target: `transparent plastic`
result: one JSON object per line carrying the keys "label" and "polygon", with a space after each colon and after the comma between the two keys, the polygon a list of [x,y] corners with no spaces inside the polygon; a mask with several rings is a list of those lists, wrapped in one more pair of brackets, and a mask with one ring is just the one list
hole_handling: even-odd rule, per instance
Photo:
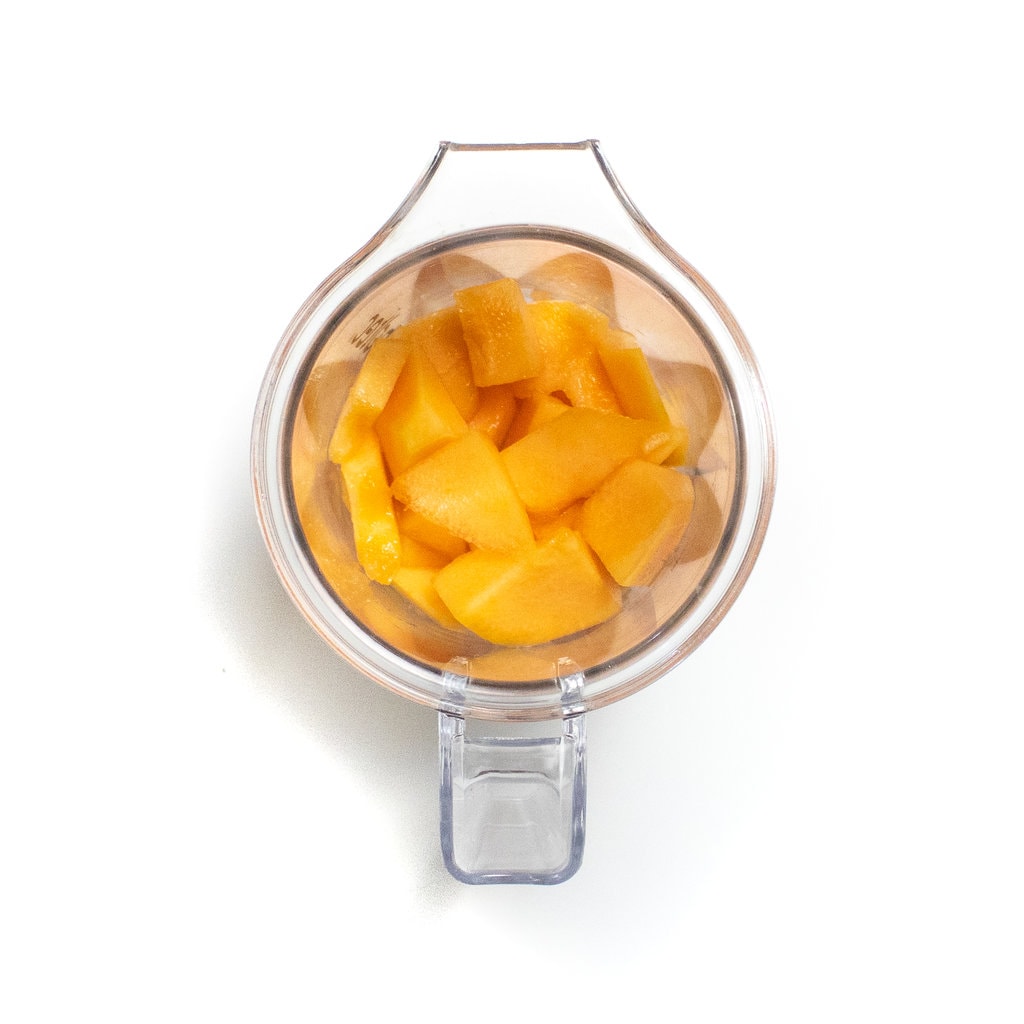
{"label": "transparent plastic", "polygon": [[[441,772],[440,795],[441,846],[446,866],[453,876],[466,883],[521,883],[552,884],[562,882],[576,872],[583,857],[586,801],[586,724],[581,702],[584,675],[567,659],[557,666],[557,686],[566,714],[554,731],[546,722],[529,726],[518,724],[510,734],[495,735],[495,723],[481,736],[474,735],[473,721],[444,711],[439,714]],[[471,682],[467,661],[456,659],[445,673],[453,703],[461,701]]]}
{"label": "transparent plastic", "polygon": [[[560,793],[558,820],[578,831],[558,849],[582,852],[582,813],[564,813],[566,790],[542,779],[565,778],[566,765],[576,765],[583,779],[582,714],[620,699],[662,677],[704,641],[730,607],[753,566],[767,527],[775,480],[775,447],[769,411],[756,362],[737,323],[709,284],[652,229],[625,195],[595,141],[554,145],[467,146],[444,142],[411,194],[373,239],[322,283],[295,316],[273,357],[257,403],[252,446],[254,486],[261,525],[279,575],[300,610],[325,641],[370,679],[441,713],[442,768],[462,765],[441,790],[446,862],[454,875],[468,881],[562,880],[579,857],[540,870],[544,855],[507,857],[513,834],[540,839],[548,827],[498,828],[481,808],[480,794],[498,795],[509,811],[509,761],[517,751],[531,764],[516,792]],[[442,627],[390,589],[371,582],[358,566],[337,470],[327,459],[327,444],[349,387],[372,344],[403,323],[452,304],[455,289],[500,277],[516,278],[525,292],[588,303],[635,336],[648,359],[670,414],[690,427],[690,451],[683,469],[693,480],[697,503],[686,536],[650,586],[631,588],[620,613],[599,626],[554,642],[522,648],[501,647]],[[556,735],[557,744],[489,743],[468,737],[463,725],[472,721],[574,724],[580,731]],[[480,759],[489,753],[504,767],[490,775]],[[564,665],[573,664],[572,700],[566,698]],[[553,758],[543,770],[536,767],[539,750]],[[493,864],[466,850],[493,851]],[[459,838],[460,830],[476,829],[477,839]]]}

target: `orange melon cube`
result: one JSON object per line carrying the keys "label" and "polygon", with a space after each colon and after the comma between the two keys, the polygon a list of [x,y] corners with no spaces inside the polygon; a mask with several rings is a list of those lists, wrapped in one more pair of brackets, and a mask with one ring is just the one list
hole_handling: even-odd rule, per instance
{"label": "orange melon cube", "polygon": [[510,445],[545,423],[566,411],[570,406],[556,397],[546,394],[537,394],[521,399],[518,403],[518,407],[505,439],[505,444]]}
{"label": "orange melon cube", "polygon": [[374,432],[370,430],[342,462],[340,467],[345,489],[346,500],[351,516],[357,559],[371,580],[386,584],[391,582],[400,565],[400,537],[380,447]]}
{"label": "orange melon cube", "polygon": [[430,452],[467,430],[466,424],[425,352],[415,345],[410,351],[387,402],[376,421],[375,426],[387,466],[393,476],[403,472]]}
{"label": "orange melon cube", "polygon": [[473,380],[468,351],[463,337],[460,317],[457,309],[452,306],[415,320],[400,330],[400,334],[409,344],[421,348],[427,355],[461,416],[467,421],[474,414],[479,403],[478,389]]}
{"label": "orange melon cube", "polygon": [[672,431],[659,424],[595,410],[570,408],[503,450],[502,457],[516,491],[530,513],[554,514],[580,498],[588,497],[611,471],[627,459],[639,457],[657,461],[678,445],[678,438]]}
{"label": "orange melon cube", "polygon": [[614,389],[599,355],[599,347],[609,333],[608,317],[593,309],[571,302],[550,300],[531,303],[527,309],[542,356],[542,367],[537,377],[521,382],[516,389],[520,398],[530,394],[563,392],[574,406],[613,412],[621,411]]}
{"label": "orange melon cube", "polygon": [[450,629],[461,629],[460,625],[438,594],[435,584],[437,570],[429,567],[412,567],[402,566],[395,574],[393,585],[398,592],[438,623]]}
{"label": "orange melon cube", "polygon": [[543,541],[549,538],[556,532],[565,527],[578,529],[584,501],[580,500],[568,506],[554,516],[535,515],[530,517],[535,536],[538,541]]}
{"label": "orange melon cube", "polygon": [[441,554],[447,561],[467,551],[467,543],[443,527],[424,517],[414,510],[399,504],[395,510],[399,531],[404,544],[407,539],[414,541]]}
{"label": "orange melon cube", "polygon": [[[670,426],[670,419],[661,394],[645,354],[631,334],[620,330],[611,330],[598,349],[599,357],[607,373],[623,413],[635,418],[648,420]],[[663,461],[676,465],[683,465],[686,459],[686,442],[682,444]]]}
{"label": "orange melon cube", "polygon": [[673,469],[637,458],[624,463],[611,473],[584,504],[580,515],[579,530],[613,578],[622,586],[645,586],[651,583],[687,530],[694,505],[694,488],[690,477]]}
{"label": "orange melon cube", "polygon": [[458,253],[445,253],[432,258],[419,269],[413,286],[411,316],[418,317],[445,306],[451,306],[454,300],[454,291],[487,281],[500,279],[503,275],[492,267],[474,258]]}
{"label": "orange melon cube", "polygon": [[436,570],[442,567],[450,561],[450,557],[406,535],[399,530],[400,540],[400,566],[404,568],[428,568]]}
{"label": "orange melon cube", "polygon": [[498,447],[502,446],[517,411],[517,402],[510,383],[479,389],[480,402],[475,414],[468,422],[468,426],[487,435]]}
{"label": "orange melon cube", "polygon": [[533,532],[525,509],[513,486],[497,448],[483,433],[470,430],[428,455],[395,479],[392,486],[393,494],[402,504],[471,544],[485,549],[513,552],[533,544]]}
{"label": "orange melon cube", "polygon": [[462,555],[437,573],[434,582],[437,592],[457,620],[484,639],[500,645],[531,645],[551,641],[605,621],[622,607],[619,593],[579,534],[565,527],[543,543],[536,544],[516,555],[479,550]]}
{"label": "orange melon cube", "polygon": [[619,400],[623,413],[632,417],[668,423],[669,419],[663,400],[645,355],[632,334],[621,330],[611,330],[599,346],[599,356],[608,373],[613,388]]}
{"label": "orange melon cube", "polygon": [[469,356],[474,382],[480,387],[514,382],[537,374],[541,367],[540,353],[527,312],[526,302],[519,286],[514,280],[506,278],[456,291],[455,299]]}
{"label": "orange melon cube", "polygon": [[330,441],[328,451],[330,460],[339,464],[347,457],[373,425],[388,401],[406,361],[409,349],[408,343],[400,336],[394,335],[378,339],[370,349],[350,389]]}

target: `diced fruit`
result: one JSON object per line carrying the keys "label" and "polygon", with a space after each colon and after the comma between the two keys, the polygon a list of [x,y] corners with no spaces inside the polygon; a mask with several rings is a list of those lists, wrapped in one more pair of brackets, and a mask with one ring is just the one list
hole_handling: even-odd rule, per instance
{"label": "diced fruit", "polygon": [[[600,359],[608,374],[623,413],[632,417],[670,425],[670,419],[646,357],[633,336],[622,330],[612,330],[605,338],[599,349]],[[687,445],[683,444],[664,461],[674,465],[685,464]]]}
{"label": "diced fruit", "polygon": [[610,472],[629,458],[642,457],[657,461],[677,446],[677,437],[661,425],[595,410],[571,408],[503,450],[502,457],[516,490],[531,513],[551,513],[559,511],[576,500],[589,496]]}
{"label": "diced fruit", "polygon": [[[413,305],[424,314],[374,343],[357,374],[350,362],[325,363],[310,374],[292,435],[292,487],[303,530],[320,571],[344,600],[366,608],[367,621],[393,614],[369,581],[386,584],[447,630],[468,628],[496,645],[539,645],[599,624],[621,609],[620,587],[650,584],[669,556],[678,561],[702,557],[718,542],[723,522],[721,507],[707,482],[669,469],[687,456],[688,429],[674,418],[683,407],[700,422],[691,462],[709,438],[721,409],[721,390],[711,371],[669,363],[652,367],[633,336],[610,326],[615,306],[607,267],[595,258],[555,259],[527,278],[535,301],[527,303],[518,282],[499,277],[473,259],[425,263]],[[410,617],[410,649],[434,651],[422,618]],[[655,380],[670,382],[668,409]],[[337,391],[355,377],[343,404]],[[356,559],[345,524],[350,519]],[[554,297],[539,297],[546,284]]]}
{"label": "diced fruit", "polygon": [[410,312],[413,320],[446,306],[451,307],[454,301],[454,294],[456,290],[491,280],[499,280],[503,275],[486,264],[474,258],[457,253],[446,253],[433,258],[423,265],[417,274],[413,289],[413,298]]}
{"label": "diced fruit", "polygon": [[400,505],[395,509],[399,532],[404,542],[407,537],[442,554],[449,560],[467,551],[466,541],[421,515],[412,509]]}
{"label": "diced fruit", "polygon": [[375,427],[388,468],[393,476],[401,473],[442,444],[466,431],[466,424],[448,394],[437,372],[423,350],[413,346],[387,403],[377,419]]}
{"label": "diced fruit", "polygon": [[645,586],[651,583],[683,536],[690,521],[694,500],[694,488],[690,477],[673,469],[638,459],[626,462],[607,477],[583,506],[579,526],[580,532],[614,579],[622,586]]}
{"label": "diced fruit", "polygon": [[402,535],[399,529],[400,539],[400,565],[404,568],[428,568],[436,570],[447,564],[451,560],[448,556],[408,536]]}
{"label": "diced fruit", "polygon": [[512,484],[497,448],[485,435],[477,431],[468,431],[417,463],[393,481],[393,494],[401,503],[471,544],[485,549],[513,552],[533,544],[533,534],[526,511]]}
{"label": "diced fruit", "polygon": [[425,352],[461,416],[467,421],[475,412],[479,402],[478,387],[473,383],[468,351],[463,337],[460,317],[455,307],[449,307],[414,321],[400,330],[400,335],[410,344],[420,348]]}
{"label": "diced fruit", "polygon": [[425,567],[403,567],[396,572],[393,583],[395,589],[437,622],[450,629],[459,629],[460,625],[438,594],[435,585],[438,570]]}
{"label": "diced fruit", "polygon": [[479,386],[509,383],[537,374],[541,367],[540,354],[526,310],[526,303],[519,285],[513,280],[506,278],[456,291],[455,297],[472,368],[474,382]]}
{"label": "diced fruit", "polygon": [[542,356],[542,366],[537,376],[519,383],[516,390],[520,397],[536,394],[550,394],[557,391],[563,392],[574,406],[612,412],[621,411],[611,382],[599,356],[599,348],[609,333],[608,318],[600,312],[571,302],[551,300],[531,303],[526,307]]}
{"label": "diced fruit", "polygon": [[611,330],[599,348],[599,356],[608,372],[623,412],[628,416],[668,423],[669,418],[646,357],[632,334],[621,330]]}
{"label": "diced fruit", "polygon": [[478,550],[462,555],[438,572],[434,582],[439,595],[458,621],[485,639],[500,645],[529,645],[547,642],[603,622],[620,610],[620,595],[577,532],[564,528],[545,541],[514,555]]}
{"label": "diced fruit", "polygon": [[507,446],[524,437],[529,433],[567,410],[570,406],[559,399],[547,394],[539,394],[519,400],[518,408],[505,440]]}
{"label": "diced fruit", "polygon": [[475,414],[469,421],[468,426],[485,434],[499,447],[503,444],[517,410],[517,403],[510,383],[492,386],[479,390],[480,402]]}
{"label": "diced fruit", "polygon": [[388,401],[406,361],[409,349],[406,341],[400,337],[390,336],[376,341],[366,356],[347,397],[329,445],[329,459],[339,464],[362,439],[375,422]]}
{"label": "diced fruit", "polygon": [[370,430],[340,465],[352,522],[357,558],[371,580],[386,584],[391,582],[400,564],[400,539],[391,496],[379,445],[375,434]]}
{"label": "diced fruit", "polygon": [[531,521],[536,539],[540,541],[546,540],[559,530],[565,527],[578,529],[584,503],[582,500],[573,503],[554,516],[545,516],[539,515],[531,516]]}

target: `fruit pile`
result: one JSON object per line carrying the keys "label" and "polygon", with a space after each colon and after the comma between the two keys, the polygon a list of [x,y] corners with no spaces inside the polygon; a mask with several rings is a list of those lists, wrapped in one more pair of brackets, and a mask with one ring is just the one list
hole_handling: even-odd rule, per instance
{"label": "fruit pile", "polygon": [[687,529],[694,502],[692,479],[677,469],[686,460],[687,428],[671,422],[644,354],[632,336],[611,326],[607,317],[590,307],[562,300],[527,301],[517,281],[502,279],[455,292],[455,305],[409,323],[373,344],[347,397],[330,442],[329,458],[340,467],[359,563],[372,581],[392,586],[441,625],[467,629],[498,645],[530,645],[554,640],[605,621],[621,608],[622,588],[649,585]]}

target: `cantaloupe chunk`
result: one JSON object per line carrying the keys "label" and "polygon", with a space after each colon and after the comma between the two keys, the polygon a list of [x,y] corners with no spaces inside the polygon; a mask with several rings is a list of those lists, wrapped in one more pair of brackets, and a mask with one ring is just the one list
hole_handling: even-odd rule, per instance
{"label": "cantaloupe chunk", "polygon": [[505,439],[505,446],[510,445],[523,438],[529,433],[567,410],[570,406],[554,396],[547,394],[537,394],[521,399],[518,403],[518,407]]}
{"label": "cantaloupe chunk", "polygon": [[467,426],[425,352],[413,345],[388,400],[376,421],[375,426],[387,466],[393,476],[403,472],[424,456],[449,440],[466,432]]}
{"label": "cantaloupe chunk", "polygon": [[459,313],[470,360],[474,382],[480,387],[514,382],[537,374],[541,366],[539,349],[526,310],[526,303],[519,285],[513,280],[506,278],[460,290],[455,293],[455,304]]}
{"label": "cantaloupe chunk", "polygon": [[330,460],[340,464],[371,428],[390,398],[396,382],[405,364],[409,349],[408,343],[400,336],[394,335],[377,340],[370,349],[350,389],[330,441],[328,452]]}
{"label": "cantaloupe chunk", "polygon": [[609,334],[608,317],[594,309],[571,302],[550,300],[530,303],[526,308],[542,355],[542,366],[537,376],[519,383],[516,387],[518,397],[562,391],[574,406],[613,412],[621,411],[614,389],[599,355],[599,349]]}
{"label": "cantaloupe chunk", "polygon": [[658,424],[594,410],[570,408],[502,451],[502,458],[517,492],[530,513],[556,513],[578,499],[589,496],[610,472],[629,458],[642,457],[657,461],[677,446],[678,440],[672,429]]}
{"label": "cantaloupe chunk", "polygon": [[[668,426],[671,421],[660,392],[644,352],[637,343],[634,336],[622,330],[611,330],[602,341],[598,349],[599,357],[607,373],[623,413],[634,418],[649,420]],[[686,459],[686,443],[682,444],[663,461],[673,465],[683,465]]]}
{"label": "cantaloupe chunk", "polygon": [[568,506],[555,515],[534,515],[530,517],[535,536],[538,541],[546,540],[559,530],[566,527],[578,530],[584,502],[580,500]]}
{"label": "cantaloupe chunk", "polygon": [[616,613],[621,606],[620,595],[577,532],[564,528],[545,541],[514,555],[479,550],[467,552],[439,571],[434,581],[437,592],[457,620],[483,638],[500,645],[529,645],[547,642],[603,622]]}
{"label": "cantaloupe chunk", "polygon": [[[721,407],[703,381],[670,379],[670,414],[646,358],[633,336],[611,327],[612,295],[600,278],[597,264],[591,285],[605,312],[562,299],[525,300],[518,283],[472,271],[479,283],[455,291],[452,305],[414,320],[373,345],[341,408],[329,382],[351,380],[351,364],[331,364],[311,374],[293,436],[293,481],[302,524],[320,569],[339,593],[372,603],[369,580],[387,584],[446,629],[470,629],[495,645],[543,644],[603,622],[621,607],[620,586],[647,585],[670,556],[681,561],[705,552],[721,530],[722,514],[707,485],[691,478],[658,463],[681,460],[687,448],[687,428],[670,417],[695,404],[711,430]],[[544,270],[551,285],[576,265],[555,261]],[[342,503],[350,514],[358,566],[352,563]],[[424,278],[449,288],[447,272],[439,263]],[[335,467],[322,461],[325,444],[340,469],[343,485],[338,489]],[[659,367],[659,380],[678,365]]]}
{"label": "cantaloupe chunk", "polygon": [[450,629],[461,629],[460,625],[437,593],[435,582],[438,570],[427,567],[410,567],[402,566],[395,574],[393,585],[400,593],[434,620]]}
{"label": "cantaloupe chunk", "polygon": [[478,389],[473,380],[468,351],[462,334],[461,319],[457,309],[451,306],[411,322],[398,332],[408,343],[420,348],[425,352],[461,416],[468,421],[476,411],[479,401]]}
{"label": "cantaloupe chunk", "polygon": [[622,586],[645,586],[651,583],[682,538],[690,521],[694,500],[694,489],[690,477],[676,470],[635,458],[624,463],[606,478],[591,497],[584,503],[579,523],[580,532],[614,579]]}
{"label": "cantaloupe chunk", "polygon": [[467,542],[443,527],[424,517],[414,510],[398,504],[395,509],[398,526],[403,542],[408,538],[439,553],[449,560],[467,551]]}
{"label": "cantaloupe chunk", "polygon": [[404,568],[430,568],[436,570],[442,567],[451,560],[449,556],[411,537],[402,534],[399,528],[400,540],[400,565]]}
{"label": "cantaloupe chunk", "polygon": [[489,281],[501,279],[504,274],[477,259],[458,253],[444,253],[430,259],[418,271],[412,288],[411,317],[417,318],[445,306],[453,306],[454,291]]}
{"label": "cantaloupe chunk", "polygon": [[474,415],[468,422],[469,427],[485,434],[500,448],[503,444],[517,411],[517,402],[511,384],[502,384],[479,389],[480,399],[479,405]]}
{"label": "cantaloupe chunk", "polygon": [[473,545],[490,550],[515,552],[533,544],[533,533],[523,504],[516,492],[496,446],[481,432],[470,430],[425,457],[393,480],[392,493],[404,505]]}
{"label": "cantaloupe chunk", "polygon": [[371,580],[381,583],[390,584],[400,564],[400,539],[392,499],[379,444],[374,432],[370,429],[343,460],[340,467],[351,517],[357,559]]}

